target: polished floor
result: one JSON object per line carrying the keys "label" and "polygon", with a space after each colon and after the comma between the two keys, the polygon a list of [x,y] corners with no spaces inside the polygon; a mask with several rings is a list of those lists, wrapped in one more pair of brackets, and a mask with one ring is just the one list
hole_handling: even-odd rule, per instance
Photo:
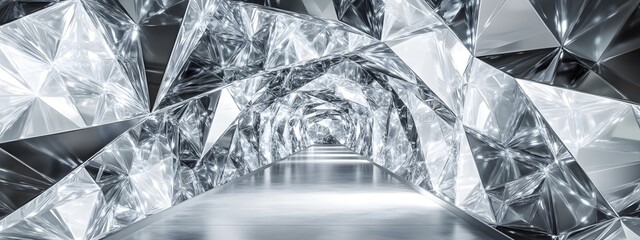
{"label": "polished floor", "polygon": [[108,239],[147,239],[151,240],[178,239],[215,239],[228,240],[232,239],[289,240],[335,240],[346,239],[367,240],[390,239],[493,239],[478,228],[469,224],[447,210],[430,198],[414,190],[385,171],[342,146],[323,145],[311,147],[261,171],[254,172],[252,176],[243,178],[196,197],[158,215],[134,225]]}

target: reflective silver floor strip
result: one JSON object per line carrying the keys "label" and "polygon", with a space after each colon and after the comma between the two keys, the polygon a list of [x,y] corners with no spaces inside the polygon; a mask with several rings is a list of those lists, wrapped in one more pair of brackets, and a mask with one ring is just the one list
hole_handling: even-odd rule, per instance
{"label": "reflective silver floor strip", "polygon": [[[280,240],[297,239],[311,240],[358,239],[376,240],[381,239],[495,239],[475,226],[453,214],[436,201],[416,191],[410,186],[397,179],[391,174],[342,146],[318,146],[299,152],[277,163],[187,201],[162,213],[113,235],[107,239],[151,239],[155,240],[170,239],[276,239]],[[316,156],[324,152],[348,156],[340,159]]]}

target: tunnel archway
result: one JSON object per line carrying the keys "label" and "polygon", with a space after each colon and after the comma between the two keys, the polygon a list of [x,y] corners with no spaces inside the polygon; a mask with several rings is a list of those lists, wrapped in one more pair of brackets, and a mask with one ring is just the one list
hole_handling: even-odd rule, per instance
{"label": "tunnel archway", "polygon": [[[580,48],[592,45],[589,41],[576,45],[565,38],[581,36],[552,33],[540,12],[554,8],[525,2],[522,9],[510,1],[489,15],[488,5],[450,4],[433,1],[333,1],[336,13],[324,19],[241,2],[221,0],[191,0],[151,111],[143,108],[149,102],[140,65],[138,34],[164,21],[133,11],[131,5],[114,4],[125,11],[110,11],[106,2],[77,0],[54,4],[28,17],[38,23],[31,27],[22,20],[0,27],[3,33],[11,33],[11,39],[0,37],[3,82],[19,90],[6,92],[13,110],[29,113],[2,118],[2,139],[16,139],[104,124],[109,121],[141,117],[135,123],[93,156],[76,162],[59,160],[57,166],[66,166],[53,180],[3,150],[2,157],[18,164],[10,167],[36,176],[33,201],[3,206],[12,213],[0,221],[0,234],[38,238],[41,234],[64,238],[99,238],[318,143],[340,143],[476,218],[515,237],[567,238],[599,233],[607,229],[625,229],[637,222],[638,200],[634,173],[609,179],[600,172],[602,156],[614,151],[619,159],[607,173],[619,173],[627,164],[637,166],[636,138],[624,129],[638,130],[638,104],[599,97],[627,98],[600,75],[608,76],[612,70],[594,63],[602,57],[618,58],[617,52],[599,48],[594,53]],[[504,39],[495,37],[502,31],[485,16],[491,15],[507,22],[503,11],[523,11],[522,19],[531,20],[538,38],[527,39],[519,29]],[[74,59],[79,64],[96,57],[98,65],[79,70],[47,62],[59,46],[80,51]],[[33,128],[48,117],[60,120],[61,126]],[[59,36],[64,44],[52,44],[40,36]],[[23,85],[21,75],[46,79]],[[24,67],[9,60],[13,55],[29,60]],[[64,96],[47,96],[31,91],[45,89]],[[587,81],[583,89],[566,83],[574,81]],[[46,14],[58,11],[64,17],[49,19]],[[42,60],[49,66],[34,72]],[[45,26],[47,21],[57,22],[55,29]],[[576,89],[596,94],[591,96],[572,91]],[[617,29],[628,31],[622,19]],[[586,5],[584,9],[596,9],[600,4]],[[27,43],[12,38],[25,35]],[[568,121],[559,112],[571,112]],[[37,104],[21,105],[36,98]],[[87,46],[75,42],[86,38]],[[322,15],[326,12],[315,8],[314,13]],[[37,229],[24,234],[23,228]],[[581,105],[597,106],[581,110]],[[87,84],[79,80],[97,80]],[[41,74],[43,69],[54,73]]]}

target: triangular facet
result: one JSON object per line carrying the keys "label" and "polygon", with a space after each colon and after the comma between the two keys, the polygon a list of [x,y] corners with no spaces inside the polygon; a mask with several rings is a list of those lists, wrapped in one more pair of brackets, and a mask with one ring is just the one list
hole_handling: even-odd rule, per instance
{"label": "triangular facet", "polygon": [[[511,52],[518,52],[557,47],[560,45],[550,31],[538,16],[534,8],[528,2],[509,0],[502,4],[493,4],[492,7],[482,8],[486,5],[497,1],[493,0],[490,1],[481,1],[480,12],[480,16],[488,15],[486,23],[478,22],[478,31],[476,39],[475,52],[476,56],[492,55]],[[490,13],[483,13],[488,10]],[[525,29],[520,26],[527,26]]]}

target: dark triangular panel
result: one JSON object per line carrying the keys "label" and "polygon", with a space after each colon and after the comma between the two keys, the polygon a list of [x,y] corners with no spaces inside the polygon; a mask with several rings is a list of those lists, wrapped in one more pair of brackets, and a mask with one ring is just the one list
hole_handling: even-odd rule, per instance
{"label": "dark triangular panel", "polygon": [[531,4],[537,12],[539,16],[560,42],[564,42],[568,33],[574,25],[576,19],[580,14],[585,5],[588,1],[557,0],[556,0],[529,0]]}
{"label": "dark triangular panel", "polygon": [[638,93],[640,90],[640,81],[638,77],[640,74],[640,69],[637,64],[640,54],[640,22],[640,5],[622,27],[610,44],[600,60],[600,65],[594,68],[607,82],[618,90],[622,96],[618,98],[631,100],[639,104],[640,98]]}
{"label": "dark triangular panel", "polygon": [[376,38],[380,39],[382,34],[382,28],[384,16],[384,1],[380,0],[334,0],[334,5],[336,9],[337,16],[339,20],[348,24]]}
{"label": "dark triangular panel", "polygon": [[621,55],[631,52],[640,48],[640,31],[637,30],[640,29],[640,6],[638,6],[634,12],[618,32],[610,44],[600,60],[604,62]]}
{"label": "dark triangular panel", "polygon": [[586,59],[577,57],[568,51],[558,48],[550,48],[523,52],[519,52],[502,54],[479,57],[479,59],[512,76],[519,79],[529,80],[547,84],[576,90],[592,94],[620,99],[627,99],[620,91],[609,83],[602,76],[597,73],[602,71],[593,71],[598,67],[591,67],[594,63]]}
{"label": "dark triangular panel", "polygon": [[600,96],[603,96],[618,99],[627,99],[623,94],[623,93],[614,87],[602,77],[595,72],[590,70],[583,78],[580,82],[580,84],[574,89],[584,92]]}
{"label": "dark triangular panel", "polygon": [[552,72],[555,70],[554,59],[559,50],[556,48],[548,48],[546,49],[541,49],[529,51],[509,53],[479,57],[479,59],[517,78],[532,80],[543,82],[549,81],[551,76],[553,76]]}
{"label": "dark triangular panel", "polygon": [[637,65],[632,63],[637,61],[640,54],[640,49],[617,57],[600,64],[594,68],[594,71],[604,78],[606,82],[618,90],[624,96],[623,98],[640,104],[640,96],[638,93],[640,90],[640,82],[637,77],[640,72]]}
{"label": "dark triangular panel", "polygon": [[306,14],[317,17],[327,19],[338,20],[336,12],[336,8],[333,0],[288,0],[284,1],[278,0],[241,0],[239,1],[257,4],[280,9],[297,13]]}
{"label": "dark triangular panel", "polygon": [[638,5],[640,1],[636,0],[590,0],[585,2],[585,6],[581,10],[581,14],[576,19],[568,19],[568,23],[573,25],[566,39],[562,44],[576,55],[596,62],[602,55],[607,47]]}
{"label": "dark triangular panel", "polygon": [[56,134],[16,141],[1,143],[0,147],[27,165],[32,169],[54,181],[60,180],[80,164],[91,157],[114,139],[140,121],[139,117],[138,119],[129,120],[105,125]]}
{"label": "dark triangular panel", "polygon": [[479,4],[480,0],[426,0],[442,18],[445,22],[465,45],[469,49],[473,51],[475,44],[474,37],[475,39],[477,15],[479,10]]}
{"label": "dark triangular panel", "polygon": [[120,0],[119,0],[119,4],[114,2],[114,7],[120,5],[138,26],[143,54],[144,65],[146,73],[150,104],[150,108],[155,101],[166,68],[182,22],[189,1],[185,0],[167,1],[170,4],[164,4],[165,1]]}
{"label": "dark triangular panel", "polygon": [[0,25],[13,21],[17,19],[25,16],[49,6],[58,0],[42,0],[36,1],[14,0],[2,0],[0,3]]}
{"label": "dark triangular panel", "polygon": [[632,239],[630,238],[626,238],[625,234],[622,228],[622,225],[619,219],[611,219],[613,220],[606,221],[579,231],[576,231],[567,235],[567,239]]}
{"label": "dark triangular panel", "polygon": [[51,179],[38,173],[28,166],[5,151],[0,148],[0,190],[0,219],[14,211],[46,189],[52,184]]}
{"label": "dark triangular panel", "polygon": [[588,67],[576,57],[566,51],[560,51],[557,56],[557,66],[555,70],[555,76],[552,84],[558,86],[569,88],[574,88],[580,84],[582,80],[589,71],[589,67]]}

